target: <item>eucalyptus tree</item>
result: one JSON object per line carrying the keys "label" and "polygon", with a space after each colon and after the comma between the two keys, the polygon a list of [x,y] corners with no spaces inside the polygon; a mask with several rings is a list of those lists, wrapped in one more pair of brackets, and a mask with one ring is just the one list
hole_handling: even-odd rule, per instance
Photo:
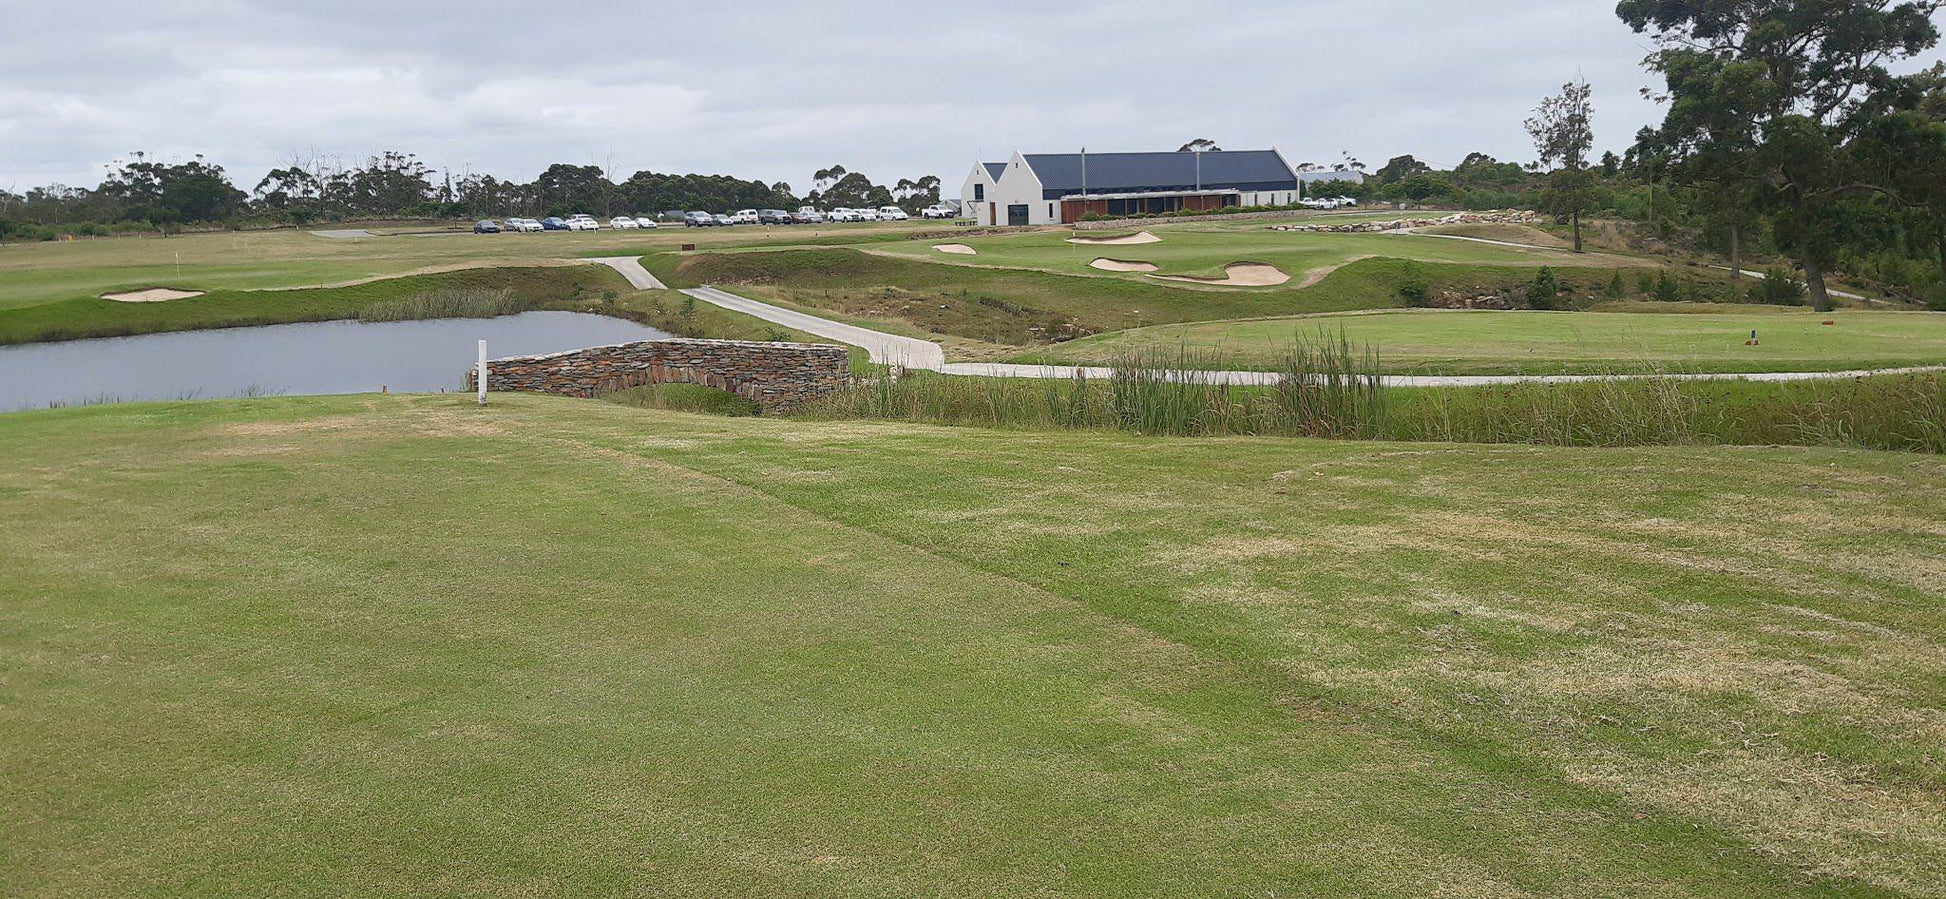
{"label": "eucalyptus tree", "polygon": [[1572,224],[1574,252],[1583,252],[1581,214],[1598,201],[1600,196],[1597,181],[1588,168],[1588,158],[1593,146],[1591,85],[1584,80],[1566,83],[1559,94],[1544,99],[1524,125],[1533,139],[1543,167],[1553,167],[1541,197],[1542,211],[1568,218]]}
{"label": "eucalyptus tree", "polygon": [[1887,110],[1867,100],[1892,89],[1897,81],[1886,66],[1934,47],[1940,34],[1931,19],[1945,0],[1621,0],[1616,14],[1655,45],[1644,65],[1665,78],[1666,118],[1656,131],[1680,178],[1701,178],[1703,173],[1733,173],[1740,187],[1748,187],[1750,205],[1769,218],[1776,242],[1803,267],[1812,298],[1819,310],[1831,308],[1825,275],[1835,263],[1843,224],[1857,196],[1895,189],[1862,171],[1857,157],[1860,138],[1880,125]]}

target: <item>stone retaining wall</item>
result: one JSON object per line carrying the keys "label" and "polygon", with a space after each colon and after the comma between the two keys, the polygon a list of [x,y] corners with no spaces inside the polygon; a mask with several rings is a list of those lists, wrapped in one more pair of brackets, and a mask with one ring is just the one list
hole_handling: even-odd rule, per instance
{"label": "stone retaining wall", "polygon": [[[689,339],[665,339],[599,347],[538,356],[513,357],[489,361],[488,391],[532,392],[575,397],[591,397],[633,387],[663,383],[691,383],[728,390],[757,402],[765,412],[789,412],[846,384],[850,374],[848,350],[834,345]],[[476,387],[476,373],[467,373],[468,389]]]}
{"label": "stone retaining wall", "polygon": [[1306,233],[1367,233],[1400,230],[1443,225],[1466,224],[1527,224],[1537,220],[1533,212],[1513,211],[1478,213],[1458,213],[1434,219],[1404,219],[1385,221],[1367,221],[1339,224],[1302,224],[1269,226],[1271,230]]}

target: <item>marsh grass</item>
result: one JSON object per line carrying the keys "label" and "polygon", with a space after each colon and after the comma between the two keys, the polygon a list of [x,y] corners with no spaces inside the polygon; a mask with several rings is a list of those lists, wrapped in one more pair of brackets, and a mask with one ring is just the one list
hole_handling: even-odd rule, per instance
{"label": "marsh grass", "polygon": [[363,322],[384,322],[455,318],[487,318],[514,314],[535,308],[538,304],[515,295],[512,290],[504,288],[440,288],[397,299],[371,304],[358,310],[357,319]]}
{"label": "marsh grass", "polygon": [[1946,374],[1928,373],[1846,379],[1775,382],[1658,378],[1394,391],[1394,414],[1387,437],[1400,440],[1581,446],[1715,445],[1827,445],[1946,454]]}
{"label": "marsh grass", "polygon": [[1114,430],[1172,436],[1273,435],[1358,438],[1378,436],[1384,432],[1385,391],[1378,373],[1378,354],[1354,346],[1342,336],[1320,335],[1294,338],[1282,367],[1283,381],[1275,388],[1241,387],[1183,374],[1221,369],[1220,354],[1181,347],[1172,351],[1145,348],[1121,354],[1096,377],[1081,369],[1073,377],[1041,379],[951,377],[923,371],[893,370],[863,380],[805,411],[807,416],[876,418],[980,426]]}
{"label": "marsh grass", "polygon": [[1086,369],[1067,379],[969,378],[910,371],[879,371],[802,413],[809,417],[886,419],[984,427],[1088,429],[1174,436],[1253,435],[1464,443],[1512,443],[1556,446],[1757,445],[1855,446],[1883,450],[1946,453],[1946,374],[1935,373],[1781,382],[1655,376],[1454,388],[1401,388],[1385,386],[1377,350],[1322,332],[1293,338],[1278,361],[1276,386],[1231,386],[1181,374],[1223,369],[1219,353],[1188,347],[1131,349],[1091,377]]}

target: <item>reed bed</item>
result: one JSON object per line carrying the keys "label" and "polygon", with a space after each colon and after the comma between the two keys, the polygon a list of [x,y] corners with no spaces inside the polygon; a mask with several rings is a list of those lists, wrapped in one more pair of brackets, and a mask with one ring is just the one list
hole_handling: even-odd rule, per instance
{"label": "reed bed", "polygon": [[1378,352],[1335,334],[1295,337],[1280,360],[1277,386],[1237,388],[1181,374],[1224,369],[1220,354],[1186,348],[1129,352],[1112,360],[1104,376],[1049,379],[949,377],[930,372],[895,371],[864,379],[801,413],[809,417],[884,419],[954,425],[1032,429],[1089,429],[1172,436],[1256,435],[1428,442],[1509,443],[1561,446],[1749,445],[1825,445],[1946,454],[1946,374],[1933,373],[1787,382],[1657,376],[1462,388],[1397,388],[1384,385]]}
{"label": "reed bed", "polygon": [[518,297],[509,289],[465,288],[446,288],[433,290],[407,297],[371,304],[358,310],[357,319],[363,322],[386,322],[454,318],[484,318],[515,314],[534,308],[536,304]]}

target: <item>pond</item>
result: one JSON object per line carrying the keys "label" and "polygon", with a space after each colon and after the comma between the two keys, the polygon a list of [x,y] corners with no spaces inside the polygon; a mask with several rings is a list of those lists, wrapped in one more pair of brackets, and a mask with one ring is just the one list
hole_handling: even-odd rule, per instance
{"label": "pond", "polygon": [[460,391],[477,356],[476,340],[486,339],[490,358],[527,355],[670,337],[666,332],[618,318],[577,312],[539,311],[488,319],[451,319],[374,323],[336,321],[143,335],[0,348],[0,412],[50,406],[119,401],[375,392],[382,388],[403,392]]}

